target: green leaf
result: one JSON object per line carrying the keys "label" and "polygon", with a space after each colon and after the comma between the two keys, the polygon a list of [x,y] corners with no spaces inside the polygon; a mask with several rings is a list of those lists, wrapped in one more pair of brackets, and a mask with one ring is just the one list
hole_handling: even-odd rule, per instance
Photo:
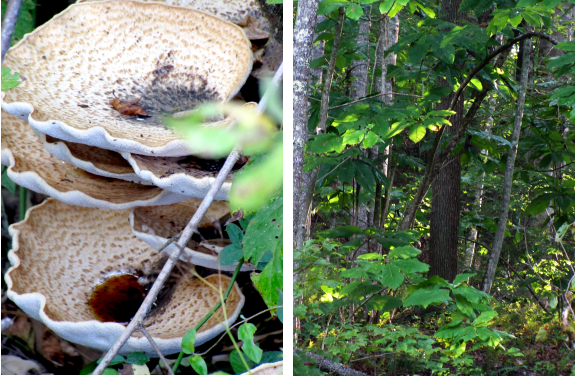
{"label": "green leaf", "polygon": [[379,280],[381,284],[389,287],[394,290],[395,290],[400,286],[404,279],[404,276],[396,266],[392,264],[383,264],[382,267],[381,273],[379,276]]}
{"label": "green leaf", "polygon": [[359,185],[371,192],[373,192],[375,187],[375,178],[373,174],[372,170],[370,166],[364,162],[360,160],[354,160],[354,162],[356,173],[355,178]]}
{"label": "green leaf", "polygon": [[443,289],[436,289],[432,290],[424,289],[419,289],[414,292],[407,297],[404,301],[404,307],[419,305],[423,306],[425,308],[431,304],[441,304],[452,299],[449,296],[449,290]]}
{"label": "green leaf", "polygon": [[554,48],[559,49],[565,51],[575,51],[575,41],[571,41],[567,42],[561,42],[554,46]]}
{"label": "green leaf", "polygon": [[387,16],[389,17],[387,18],[392,18],[403,9],[403,7],[410,1],[408,0],[396,0],[395,3],[389,12]]}
{"label": "green leaf", "polygon": [[341,273],[341,277],[346,278],[367,278],[368,276],[366,270],[361,267],[357,267],[355,268],[347,269]]}
{"label": "green leaf", "polygon": [[[250,370],[250,369],[256,364],[252,361],[244,354],[234,349],[230,355],[230,363],[235,374],[241,374],[246,372]],[[242,359],[247,363],[248,368],[247,369]]]}
{"label": "green leaf", "polygon": [[457,294],[463,296],[468,300],[473,303],[479,303],[491,299],[490,295],[485,293],[470,286],[461,286],[452,290],[453,294]]}
{"label": "green leaf", "polygon": [[423,273],[429,271],[429,265],[423,263],[416,259],[408,259],[406,260],[393,260],[392,263],[405,273],[414,273],[418,272]]}
{"label": "green leaf", "polygon": [[356,21],[363,15],[363,10],[361,6],[359,4],[351,3],[346,9],[346,16]]}
{"label": "green leaf", "polygon": [[375,295],[366,303],[368,310],[378,310],[384,312],[390,311],[397,308],[401,307],[403,303],[401,299],[389,295],[383,296]]}
{"label": "green leaf", "polygon": [[239,261],[244,255],[242,247],[236,244],[232,244],[227,246],[222,250],[218,256],[219,262],[222,265],[231,265]]}
{"label": "green leaf", "polygon": [[426,133],[426,126],[420,123],[415,123],[411,128],[409,132],[409,138],[415,143],[417,143],[423,139]]}
{"label": "green leaf", "polygon": [[408,60],[411,64],[415,66],[419,66],[426,55],[431,45],[431,40],[424,36],[418,40],[417,43],[411,45],[408,51]]}
{"label": "green leaf", "polygon": [[251,259],[252,264],[257,264],[265,252],[270,251],[275,254],[277,249],[282,249],[283,239],[283,198],[281,193],[273,198],[257,212],[247,228],[243,243],[244,256],[246,260]]}
{"label": "green leaf", "polygon": [[343,183],[349,183],[355,176],[355,169],[354,165],[352,161],[348,160],[338,167],[337,174],[339,182],[340,181]]}
{"label": "green leaf", "polygon": [[366,231],[356,226],[347,225],[340,227],[319,232],[318,234],[324,238],[351,237],[355,235],[364,235]]}
{"label": "green leaf", "polygon": [[226,227],[226,231],[231,240],[233,244],[241,245],[244,236],[243,232],[240,227],[233,223],[229,223]]}
{"label": "green leaf", "polygon": [[387,13],[391,9],[394,4],[395,0],[385,0],[383,1],[382,1],[379,7],[380,13],[383,14]]}
{"label": "green leaf", "polygon": [[119,375],[118,371],[112,368],[106,368],[102,373],[102,375]]}
{"label": "green leaf", "polygon": [[456,276],[453,282],[453,285],[457,286],[462,283],[467,281],[470,278],[476,275],[476,273],[463,273],[465,274],[460,274]]}
{"label": "green leaf", "polygon": [[186,354],[193,354],[195,350],[194,343],[195,343],[196,335],[196,331],[193,327],[192,329],[188,330],[182,339],[182,351]]}
{"label": "green leaf", "polygon": [[[125,362],[125,358],[123,357],[124,356],[116,355],[109,364],[109,366],[112,366],[124,363]],[[97,364],[100,364],[103,359],[104,358],[100,358],[99,360],[98,358]]]}
{"label": "green leaf", "polygon": [[343,56],[338,56],[336,59],[336,60],[335,64],[338,69],[344,69],[347,65],[346,58]]}
{"label": "green leaf", "polygon": [[466,12],[475,11],[475,14],[478,15],[482,14],[483,12],[491,7],[493,3],[493,0],[463,0],[460,5],[459,12],[465,13]]}
{"label": "green leaf", "polygon": [[194,370],[198,375],[207,375],[208,373],[207,365],[204,359],[199,355],[193,355],[195,356],[190,356],[189,359],[190,364]]}
{"label": "green leaf", "polygon": [[488,325],[491,320],[498,315],[496,311],[485,311],[487,312],[482,312],[473,322],[474,327],[475,326],[484,326]]}
{"label": "green leaf", "polygon": [[[273,258],[262,271],[259,275],[252,274],[251,278],[256,288],[261,295],[264,301],[269,308],[274,307],[279,305],[283,288],[283,265],[282,248],[277,248]],[[276,310],[271,310],[272,314]]]}
{"label": "green leaf", "polygon": [[541,1],[542,0],[519,0],[519,1],[517,4],[517,8],[523,8],[530,7]]}
{"label": "green leaf", "polygon": [[526,215],[536,215],[545,211],[549,206],[550,201],[557,195],[555,194],[542,194],[531,201],[531,203],[526,207],[525,212]]}
{"label": "green leaf", "polygon": [[473,314],[473,308],[471,303],[461,295],[454,295],[454,299],[459,310],[460,310],[465,314],[468,316],[472,316]]}
{"label": "green leaf", "polygon": [[362,147],[366,149],[370,149],[371,148],[378,142],[379,138],[377,134],[373,132],[368,132],[365,137],[362,143]]}
{"label": "green leaf", "polygon": [[92,362],[85,366],[79,373],[81,375],[91,375],[97,366],[97,364],[100,362],[96,361],[92,361]]}
{"label": "green leaf", "polygon": [[1,186],[9,190],[12,195],[14,195],[15,194],[16,186],[14,182],[10,179],[7,173],[8,169],[6,166],[2,166],[1,181]]}
{"label": "green leaf", "polygon": [[412,258],[418,256],[421,252],[420,250],[412,246],[404,246],[400,247],[396,247],[391,250],[388,255],[389,260],[390,259],[399,258],[407,259]]}
{"label": "green leaf", "polygon": [[141,365],[146,363],[150,361],[150,360],[149,356],[144,353],[140,352],[133,352],[135,353],[131,353],[127,356],[126,361],[127,363]]}
{"label": "green leaf", "polygon": [[238,338],[244,342],[241,348],[246,355],[253,361],[257,364],[260,362],[263,352],[254,342],[253,336],[256,331],[256,326],[250,323],[245,323],[239,327],[238,332]]}
{"label": "green leaf", "polygon": [[543,328],[541,328],[538,332],[535,339],[537,339],[535,340],[541,342],[545,341],[548,335],[548,331]]}
{"label": "green leaf", "polygon": [[472,78],[470,81],[470,85],[476,89],[476,90],[481,91],[483,90],[483,87],[480,81],[476,78]]}
{"label": "green leaf", "polygon": [[18,86],[21,82],[19,79],[20,78],[20,74],[16,72],[12,73],[11,74],[11,69],[7,67],[2,67],[1,70],[1,91],[4,91],[12,89]]}

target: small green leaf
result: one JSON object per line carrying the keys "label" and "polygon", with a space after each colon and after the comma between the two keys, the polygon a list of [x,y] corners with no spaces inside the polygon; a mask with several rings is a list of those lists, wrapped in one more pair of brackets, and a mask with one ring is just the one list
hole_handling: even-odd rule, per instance
{"label": "small green leaf", "polygon": [[535,341],[543,342],[547,338],[548,332],[543,328],[541,328],[538,332],[535,339],[537,340]]}
{"label": "small green leaf", "polygon": [[408,259],[406,260],[393,260],[392,263],[405,273],[414,273],[418,272],[423,273],[429,271],[429,265],[423,263],[416,259]]}
{"label": "small green leaf", "polygon": [[384,14],[388,12],[392,7],[395,1],[396,0],[385,0],[380,4],[379,9],[381,14]]}
{"label": "small green leaf", "polygon": [[149,356],[144,353],[140,352],[133,352],[135,353],[131,353],[127,356],[126,361],[127,363],[141,365],[146,363],[150,360]]}
{"label": "small green leaf", "polygon": [[7,67],[2,67],[1,70],[1,91],[4,91],[12,89],[18,86],[21,82],[19,79],[20,78],[20,74],[16,72],[15,71],[12,75],[11,70],[11,69]]}
{"label": "small green leaf", "polygon": [[361,6],[359,4],[351,3],[346,9],[346,16],[356,21],[363,15],[363,10]]}
{"label": "small green leaf", "polygon": [[102,375],[119,375],[118,371],[112,368],[106,368],[102,373]]}
{"label": "small green leaf", "polygon": [[476,275],[476,273],[463,273],[465,274],[460,274],[456,276],[453,282],[453,285],[457,286],[462,283],[467,281],[470,278]]}
{"label": "small green leaf", "polygon": [[475,326],[484,326],[488,325],[491,320],[498,315],[496,311],[485,311],[487,312],[482,312],[473,322],[474,327]]}
{"label": "small green leaf", "polygon": [[241,348],[246,355],[256,364],[260,362],[263,352],[255,342],[253,336],[256,331],[256,326],[250,323],[245,323],[239,327],[238,332],[238,338],[244,342]]}
{"label": "small green leaf", "polygon": [[[250,370],[255,364],[255,363],[248,358],[245,354],[241,353],[234,349],[230,355],[230,363],[235,373],[238,374],[244,373]],[[247,363],[248,368],[245,367],[247,366],[243,363]],[[242,360],[243,357],[243,361]]]}
{"label": "small green leaf", "polygon": [[480,81],[476,78],[472,78],[470,82],[470,85],[476,89],[476,90],[481,91],[483,90],[483,87]]}
{"label": "small green leaf", "polygon": [[208,373],[207,365],[205,361],[201,356],[197,355],[189,357],[189,360],[190,364],[196,373],[200,375],[207,375]]}
{"label": "small green leaf", "polygon": [[409,132],[409,138],[415,143],[417,143],[423,139],[426,133],[426,126],[420,123],[415,123],[411,128]]}
{"label": "small green leaf", "polygon": [[238,244],[232,244],[225,247],[220,253],[218,257],[220,265],[231,265],[239,261],[243,256],[243,249]]}
{"label": "small green leaf", "polygon": [[[111,366],[121,364],[125,362],[125,358],[123,356],[117,355],[116,355],[109,364],[109,366]],[[100,358],[97,362],[99,365],[103,359],[104,358]]]}
{"label": "small green leaf", "polygon": [[389,260],[390,259],[400,258],[407,259],[412,258],[418,256],[421,252],[420,250],[412,246],[403,246],[401,247],[396,247],[391,250],[388,255]]}
{"label": "small green leaf", "polygon": [[394,290],[398,288],[404,280],[404,276],[397,267],[391,264],[384,264],[379,278],[380,283],[393,289]]}
{"label": "small green leaf", "polygon": [[6,166],[2,166],[1,181],[1,186],[9,190],[12,195],[14,195],[15,194],[16,186],[14,182],[10,179],[7,173],[8,169]]}
{"label": "small green leaf", "polygon": [[190,329],[184,336],[182,339],[182,351],[186,354],[193,354],[195,350],[194,345],[196,337],[196,330],[194,329]]}
{"label": "small green leaf", "polygon": [[82,369],[79,374],[82,375],[91,375],[97,366],[97,364],[100,362],[96,361],[93,361],[87,365],[83,368]]}
{"label": "small green leaf", "polygon": [[232,223],[231,223],[226,226],[226,231],[231,240],[234,244],[241,245],[243,238],[244,235],[242,230],[236,224]]}
{"label": "small green leaf", "polygon": [[346,60],[344,56],[338,56],[336,59],[336,66],[338,69],[342,69],[346,67]]}
{"label": "small green leaf", "polygon": [[473,308],[471,303],[461,295],[454,295],[454,299],[459,310],[460,309],[465,315],[469,316],[473,316]]}
{"label": "small green leaf", "polygon": [[403,303],[401,299],[392,296],[386,295],[388,296],[382,296],[376,295],[371,298],[366,304],[369,310],[375,309],[384,312],[390,311],[396,308],[401,307]]}
{"label": "small green leaf", "polygon": [[281,191],[277,196],[268,201],[256,214],[247,228],[243,242],[244,256],[246,260],[251,259],[252,264],[257,264],[263,255],[268,251],[276,254],[276,250],[281,250],[283,243],[283,196]]}
{"label": "small green leaf", "polygon": [[449,290],[443,289],[436,289],[432,290],[424,289],[419,289],[414,292],[407,297],[404,301],[404,307],[419,305],[423,306],[425,308],[431,304],[441,304],[452,299],[449,296]]}

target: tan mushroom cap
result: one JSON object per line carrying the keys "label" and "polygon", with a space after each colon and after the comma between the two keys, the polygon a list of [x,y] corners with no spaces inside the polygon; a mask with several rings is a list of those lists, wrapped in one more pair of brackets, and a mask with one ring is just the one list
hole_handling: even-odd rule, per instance
{"label": "tan mushroom cap", "polygon": [[138,206],[171,204],[185,199],[186,197],[152,186],[141,185],[131,182],[94,175],[84,171],[65,162],[45,151],[40,140],[34,133],[29,125],[16,117],[2,111],[1,117],[2,153],[2,163],[9,166],[7,173],[11,180],[17,184],[37,192],[43,193],[69,204],[101,208],[120,209]]}
{"label": "tan mushroom cap", "polygon": [[64,161],[95,175],[130,181],[141,184],[152,184],[136,174],[128,162],[124,159],[120,153],[87,145],[60,140],[42,133],[36,132],[43,144],[45,150]]}
{"label": "tan mushroom cap", "polygon": [[[179,234],[188,223],[201,203],[201,200],[191,199],[173,205],[134,208],[130,214],[130,223],[134,234],[155,249],[159,249],[171,238]],[[180,256],[182,261],[217,270],[228,271],[234,271],[237,265],[220,265],[218,259],[218,253],[210,247],[203,246],[194,241],[190,241]],[[229,203],[222,201],[214,201],[199,225],[199,229],[214,228],[214,222],[220,222],[230,215],[230,208]],[[172,243],[163,250],[168,256],[176,249],[176,245]],[[243,265],[241,271],[254,270],[249,265]]]}
{"label": "tan mushroom cap", "polygon": [[283,375],[283,361],[279,361],[274,363],[266,363],[259,366],[251,370],[247,373],[243,373],[242,375]]}
{"label": "tan mushroom cap", "polygon": [[[157,266],[165,258],[131,233],[128,217],[129,210],[103,210],[73,206],[50,199],[44,203],[29,210],[24,221],[10,226],[10,233],[13,238],[13,248],[8,255],[12,265],[5,277],[8,288],[8,297],[30,316],[40,321],[61,337],[69,341],[102,350],[107,351],[125,328],[123,324],[97,321],[87,302],[95,286],[111,273],[124,270],[148,270]],[[195,325],[219,302],[219,294],[199,279],[186,276],[181,278],[174,288],[173,295],[164,303],[151,312],[145,326],[165,355],[180,351],[182,336]],[[223,326],[217,321],[225,322],[221,307],[196,336],[196,346],[224,332]],[[228,325],[236,320],[244,303],[244,298],[236,283],[226,304]],[[138,333],[133,335],[122,349],[121,353],[140,351],[155,355],[154,350],[145,337]],[[206,278],[208,282],[224,290],[229,286],[230,278],[216,274]]]}
{"label": "tan mushroom cap", "polygon": [[[74,4],[29,35],[7,52],[4,65],[21,74],[26,80],[14,89],[3,93],[2,109],[28,121],[36,130],[62,140],[81,143],[115,151],[131,152],[144,155],[177,156],[189,155],[199,151],[190,149],[186,142],[162,124],[162,116],[190,110],[205,102],[223,102],[232,98],[245,82],[252,68],[251,44],[240,27],[200,11],[156,3],[122,0]],[[108,102],[115,97],[121,101],[140,100],[136,103],[152,116],[142,117],[121,114]]]}

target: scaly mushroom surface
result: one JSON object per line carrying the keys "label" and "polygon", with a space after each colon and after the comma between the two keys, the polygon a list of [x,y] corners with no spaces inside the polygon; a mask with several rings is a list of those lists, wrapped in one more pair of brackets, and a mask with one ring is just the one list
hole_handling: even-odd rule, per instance
{"label": "scaly mushroom surface", "polygon": [[[125,328],[120,322],[99,322],[87,304],[94,289],[109,276],[115,274],[139,272],[148,276],[160,267],[165,257],[132,234],[128,220],[129,210],[102,210],[68,205],[53,199],[49,199],[43,203],[28,210],[25,220],[10,226],[9,231],[13,238],[13,247],[8,256],[12,266],[7,272],[5,278],[8,289],[7,296],[30,316],[40,321],[64,340],[107,351]],[[165,355],[180,351],[182,338],[187,331],[195,326],[218,302],[221,296],[203,282],[189,274],[185,274],[175,279],[172,293],[156,306],[148,316],[145,326]],[[225,321],[221,307],[196,336],[196,346],[222,333],[224,329],[220,323]],[[236,320],[244,303],[244,297],[236,283],[226,303],[228,326]],[[136,332],[121,349],[122,354],[138,351],[157,356],[146,338]],[[231,278],[217,274],[206,277],[207,281],[225,291]]]}
{"label": "scaly mushroom surface", "polygon": [[67,203],[76,205],[112,209],[121,209],[139,206],[171,204],[186,199],[186,197],[154,186],[137,184],[132,182],[94,175],[84,171],[65,162],[45,151],[41,141],[34,133],[30,125],[18,118],[2,111],[1,125],[2,145],[2,164],[9,166],[7,173],[11,180],[17,184],[37,192],[45,194]]}
{"label": "scaly mushroom surface", "polygon": [[[27,121],[38,131],[62,140],[81,143],[111,150],[158,156],[183,156],[193,154],[202,155],[202,150],[191,150],[190,146],[164,125],[161,117],[191,110],[205,102],[224,102],[230,100],[244,84],[252,68],[253,59],[250,42],[240,27],[200,11],[157,3],[145,3],[127,0],[76,3],[30,34],[8,51],[4,62],[6,66],[20,73],[25,80],[17,87],[3,93],[2,109]],[[151,116],[124,115],[110,103],[117,99],[119,104],[138,106]]]}

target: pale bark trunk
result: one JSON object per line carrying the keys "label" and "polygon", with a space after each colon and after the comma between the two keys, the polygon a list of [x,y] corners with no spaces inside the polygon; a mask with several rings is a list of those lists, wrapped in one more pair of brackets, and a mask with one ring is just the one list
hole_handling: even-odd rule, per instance
{"label": "pale bark trunk", "polygon": [[505,170],[501,207],[497,229],[483,282],[482,290],[489,294],[496,272],[497,266],[503,243],[508,216],[513,176],[514,165],[517,152],[519,138],[525,103],[525,97],[530,67],[531,39],[525,39],[522,43],[520,50],[522,57],[523,64],[521,68],[521,79],[519,85],[518,97],[510,148]]}
{"label": "pale bark trunk", "polygon": [[[467,236],[468,244],[466,249],[464,266],[468,268],[472,267],[478,233],[477,229],[474,225],[470,231],[468,238]],[[475,190],[474,205],[475,203],[474,214],[478,215],[481,210],[483,195],[485,172],[482,172],[476,186]],[[488,100],[489,106],[489,114],[486,120],[486,124],[485,128],[486,132],[490,134],[493,126],[493,114],[495,110],[495,98],[491,96]],[[488,150],[482,148],[481,153],[486,159],[488,155]]]}
{"label": "pale bark trunk", "polygon": [[[294,56],[293,67],[293,178],[294,185],[293,190],[293,216],[294,224],[297,224],[301,196],[304,150],[307,139],[307,128],[308,88],[310,68],[310,61],[313,38],[316,22],[319,0],[300,0],[298,7],[294,31],[293,52]],[[294,225],[294,239],[295,241],[297,229]]]}

